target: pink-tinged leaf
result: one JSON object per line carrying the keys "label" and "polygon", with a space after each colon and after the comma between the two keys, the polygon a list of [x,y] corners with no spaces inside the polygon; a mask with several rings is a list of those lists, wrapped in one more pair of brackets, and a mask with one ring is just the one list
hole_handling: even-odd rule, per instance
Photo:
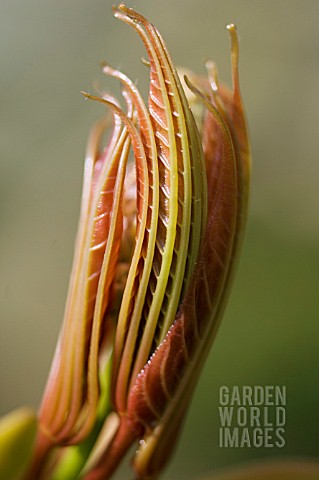
{"label": "pink-tinged leaf", "polygon": [[[135,385],[131,390],[128,405],[128,417],[145,427],[144,441],[135,458],[135,468],[141,478],[155,474],[161,469],[171,452],[163,445],[176,437],[192,394],[200,370],[215,336],[222,315],[229,286],[233,273],[235,256],[238,252],[238,245],[246,215],[249,165],[247,130],[238,87],[238,75],[234,74],[235,84],[233,96],[229,100],[226,116],[223,108],[218,109],[219,104],[214,97],[212,104],[188,82],[189,87],[199,96],[210,113],[209,123],[211,131],[206,140],[214,140],[205,147],[207,171],[208,195],[208,223],[201,250],[190,287],[185,296],[174,324],[159,347],[139,375]],[[237,38],[232,38],[232,51],[237,46]],[[233,59],[233,68],[237,68],[237,55]],[[236,109],[236,125],[231,124],[235,120],[234,113]]]}
{"label": "pink-tinged leaf", "polygon": [[[151,123],[149,127],[154,134],[157,150],[159,178],[159,184],[155,185],[156,193],[159,198],[157,231],[155,239],[155,249],[152,261],[152,269],[145,284],[146,290],[140,302],[143,311],[130,322],[130,327],[128,331],[122,358],[122,372],[133,369],[133,378],[147,360],[152,347],[154,334],[163,303],[166,288],[173,259],[173,251],[176,234],[176,226],[178,210],[178,168],[176,160],[176,146],[172,114],[169,101],[169,95],[170,85],[166,84],[158,56],[154,48],[142,26],[143,18],[122,4],[114,13],[119,18],[135,28],[142,38],[146,46],[150,60],[150,85],[149,106]],[[121,371],[118,382],[120,385],[122,376]]]}
{"label": "pink-tinged leaf", "polygon": [[[135,350],[135,344],[146,291],[152,266],[155,246],[159,204],[157,153],[155,139],[148,111],[141,96],[136,87],[129,78],[117,70],[105,64],[103,72],[120,80],[131,99],[137,113],[137,120],[140,136],[139,143],[134,150],[136,162],[137,178],[137,214],[138,224],[135,247],[132,256],[125,289],[123,295],[121,308],[119,314],[114,352],[113,369],[113,386],[112,390],[114,401],[118,411],[123,411],[126,407],[127,390],[130,378],[131,367]],[[148,189],[147,195],[140,193],[140,184]]]}
{"label": "pink-tinged leaf", "polygon": [[[135,467],[140,475],[154,474],[166,459],[162,455],[169,453],[160,444],[165,441],[166,432],[172,422],[177,422],[177,428],[183,418],[177,418],[176,408],[182,401],[182,412],[187,407],[187,403],[197,379],[198,373],[207,354],[218,325],[216,315],[228,272],[235,230],[237,210],[237,184],[234,152],[230,135],[228,130],[218,113],[213,110],[219,130],[221,156],[218,160],[221,164],[213,200],[209,203],[207,227],[200,253],[189,288],[181,305],[177,318],[162,343],[139,375],[135,384],[130,393],[128,405],[128,416],[138,424],[142,424],[146,429],[145,447],[138,452],[135,461]],[[162,435],[157,431],[162,429]]]}
{"label": "pink-tinged leaf", "polygon": [[[121,128],[117,116],[115,116],[115,128],[110,140],[108,150],[101,155],[97,150],[93,152],[90,146],[87,163],[83,203],[75,258],[66,310],[64,323],[45,395],[43,401],[40,416],[42,427],[48,431],[55,442],[69,443],[84,437],[88,432],[94,421],[96,404],[98,399],[98,381],[96,368],[100,328],[109,299],[110,291],[114,276],[122,232],[122,219],[121,206],[125,167],[129,150],[129,141],[127,131]],[[94,146],[98,144],[104,129],[99,124],[93,133]]]}
{"label": "pink-tinged leaf", "polygon": [[[190,286],[181,305],[178,317],[165,339],[143,371],[149,370],[161,350],[170,348],[168,338],[172,338],[173,346],[174,367],[176,363],[182,363],[188,359],[187,345],[192,346],[192,342],[187,342],[184,334],[175,336],[174,331],[177,325],[184,317],[189,319],[186,324],[192,323],[194,327],[194,339],[201,339],[206,328],[206,323],[216,307],[225,279],[229,263],[234,233],[237,209],[236,196],[236,173],[234,152],[230,135],[226,126],[221,120],[217,113],[217,121],[221,123],[219,125],[222,155],[220,159],[221,165],[219,171],[219,177],[216,182],[216,189],[214,193],[213,200],[209,206],[207,227],[200,253]],[[173,373],[178,375],[180,368],[172,368]],[[143,375],[139,376],[138,384]],[[174,380],[171,385],[177,384]]]}
{"label": "pink-tinged leaf", "polygon": [[[202,163],[198,160],[203,157],[199,139],[194,132],[194,121],[188,107],[177,75],[162,39],[156,29],[140,15],[121,5],[114,13],[119,18],[135,28],[143,40],[149,56],[150,74],[149,115],[145,110],[144,104],[138,99],[140,112],[139,119],[140,132],[147,148],[155,143],[156,151],[153,147],[151,158],[157,162],[149,172],[158,171],[159,183],[150,180],[151,192],[150,196],[152,217],[158,211],[158,226],[149,224],[146,234],[147,256],[147,260],[138,264],[139,269],[132,263],[135,278],[139,280],[139,288],[128,290],[128,298],[133,299],[132,292],[136,292],[134,309],[125,301],[126,291],[123,298],[123,309],[120,313],[117,340],[115,347],[115,359],[114,376],[117,377],[118,389],[116,404],[121,411],[125,410],[126,394],[128,383],[133,384],[138,373],[156,347],[164,337],[175,317],[183,285],[190,276],[198,252],[203,221],[206,212],[202,205],[206,205]],[[108,72],[119,78],[136,98],[136,91],[127,78],[108,68]],[[147,265],[152,263],[152,272]],[[133,312],[132,316],[128,317],[128,312]],[[148,131],[144,133],[146,124]]]}
{"label": "pink-tinged leaf", "polygon": [[[227,125],[232,137],[236,158],[237,177],[238,181],[237,187],[238,193],[238,212],[236,232],[236,249],[240,250],[247,217],[251,161],[250,143],[248,136],[248,131],[244,107],[240,92],[238,66],[239,50],[238,39],[235,25],[230,23],[227,27],[230,34],[231,40],[231,54],[233,87],[233,91],[222,84],[219,85],[216,78],[211,78],[211,85],[214,84],[211,91],[212,98],[221,105],[221,113]],[[205,155],[206,158],[214,155],[214,143],[207,136],[214,136],[215,125],[213,125],[212,118],[208,114],[203,130],[203,136]]]}

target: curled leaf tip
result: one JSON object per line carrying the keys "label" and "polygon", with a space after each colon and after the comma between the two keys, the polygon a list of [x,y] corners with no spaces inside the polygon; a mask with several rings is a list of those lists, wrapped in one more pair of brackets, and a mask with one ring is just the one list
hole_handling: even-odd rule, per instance
{"label": "curled leaf tip", "polygon": [[227,24],[226,28],[231,32],[235,32],[237,31],[237,27],[234,23],[231,23]]}
{"label": "curled leaf tip", "polygon": [[230,23],[226,27],[230,35],[231,41],[231,57],[232,69],[233,81],[233,85],[235,92],[238,88],[239,78],[238,68],[239,52],[239,45],[237,29],[236,25],[234,23]]}
{"label": "curled leaf tip", "polygon": [[100,67],[102,70],[108,66],[108,62],[105,60],[101,60],[99,63]]}
{"label": "curled leaf tip", "polygon": [[146,66],[146,67],[150,67],[150,61],[146,59],[143,57],[141,59],[142,64]]}

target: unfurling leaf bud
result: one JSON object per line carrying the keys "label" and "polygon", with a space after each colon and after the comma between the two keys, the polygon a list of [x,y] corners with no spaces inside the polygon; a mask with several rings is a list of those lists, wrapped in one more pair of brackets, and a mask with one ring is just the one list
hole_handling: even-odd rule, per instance
{"label": "unfurling leaf bud", "polygon": [[[123,73],[104,62],[103,72],[121,82],[125,108],[110,95],[84,95],[105,105],[111,113],[113,128],[106,147],[100,146],[108,123],[104,119],[94,127],[88,144],[79,229],[64,322],[40,412],[40,432],[32,471],[43,478],[47,456],[54,445],[62,448],[50,465],[51,470],[68,456],[68,445],[82,445],[84,469],[79,477],[88,480],[104,480],[109,478],[132,443],[139,442],[133,465],[138,478],[145,479],[157,476],[171,454],[202,367],[215,336],[224,310],[242,240],[247,213],[250,165],[250,152],[244,111],[239,89],[238,68],[238,42],[235,25],[230,24],[233,89],[218,82],[215,64],[207,61],[208,79],[192,75],[180,79],[159,31],[141,15],[122,4],[114,8],[114,15],[134,29],[143,41],[147,53],[150,78],[147,106],[135,84]],[[192,94],[192,105],[200,104],[203,117],[195,120],[188,101],[188,94]],[[134,155],[135,170],[128,159],[131,147]],[[92,455],[84,466],[88,453],[93,446]]]}

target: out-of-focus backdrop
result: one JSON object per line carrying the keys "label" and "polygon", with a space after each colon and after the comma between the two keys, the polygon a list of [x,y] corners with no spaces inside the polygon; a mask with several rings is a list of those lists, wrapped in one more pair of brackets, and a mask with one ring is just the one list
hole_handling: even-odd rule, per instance
{"label": "out-of-focus backdrop", "polygon": [[[191,480],[226,466],[258,458],[318,455],[318,421],[319,390],[318,381],[319,309],[318,279],[319,275],[319,169],[318,165],[319,57],[319,4],[317,0],[160,0],[135,0],[126,4],[133,6],[156,24],[164,36],[176,64],[204,73],[204,59],[211,58],[217,61],[221,78],[230,81],[229,38],[224,26],[232,21],[238,25],[240,40],[240,64],[241,84],[249,121],[254,163],[249,224],[243,257],[223,323],[200,380],[177,451],[163,478]],[[80,90],[93,91],[93,83],[118,92],[117,82],[101,77],[98,61],[105,60],[120,67],[144,88],[147,84],[147,69],[139,60],[145,54],[140,40],[130,28],[113,18],[110,0],[28,0],[2,0],[0,11],[0,109],[1,123],[0,136],[1,258],[0,281],[1,316],[0,329],[0,414],[22,404],[38,405],[53,353],[63,313],[78,217],[85,145],[90,126],[103,112],[103,106],[83,101]],[[285,448],[221,448],[218,443],[219,419],[219,388],[223,385],[285,385],[287,389]]]}

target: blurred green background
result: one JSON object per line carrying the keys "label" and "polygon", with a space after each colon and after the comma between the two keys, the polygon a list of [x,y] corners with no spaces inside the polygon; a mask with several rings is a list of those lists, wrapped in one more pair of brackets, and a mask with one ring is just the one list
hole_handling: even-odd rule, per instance
{"label": "blurred green background", "polygon": [[[224,25],[232,21],[238,25],[241,46],[240,59],[241,84],[249,121],[254,161],[250,218],[243,257],[223,323],[200,380],[175,457],[162,479],[191,480],[223,467],[249,460],[268,457],[314,456],[318,455],[318,436],[319,254],[318,123],[319,101],[319,0],[143,0],[135,0],[126,4],[135,7],[159,27],[177,64],[204,74],[203,60],[210,57],[218,63],[220,76],[230,82],[229,39]],[[1,0],[0,30],[1,72],[0,77],[1,157],[0,194],[1,256],[0,285],[1,311],[0,334],[0,414],[22,404],[38,405],[47,375],[63,313],[78,217],[84,155],[87,135],[92,122],[101,116],[104,108],[81,98],[80,90],[93,91],[93,82],[118,92],[116,82],[101,76],[98,62],[104,59],[121,68],[144,88],[147,84],[147,70],[139,60],[145,54],[140,41],[131,29],[113,18],[109,0],[28,0]],[[218,392],[221,385],[277,385],[287,385],[287,405],[286,446],[281,449],[233,448],[223,449],[218,446]],[[118,478],[128,478],[123,472]]]}

